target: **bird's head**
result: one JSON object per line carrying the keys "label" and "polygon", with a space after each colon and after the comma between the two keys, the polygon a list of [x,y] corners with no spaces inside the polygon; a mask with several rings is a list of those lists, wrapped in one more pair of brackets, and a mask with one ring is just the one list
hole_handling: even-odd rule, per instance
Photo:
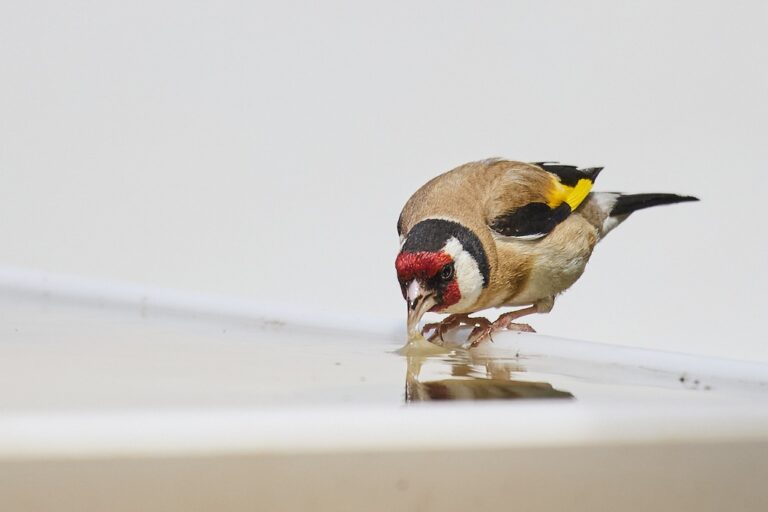
{"label": "bird's head", "polygon": [[413,331],[426,312],[469,312],[488,282],[489,269],[487,257],[480,241],[472,231],[456,222],[440,219],[427,219],[416,224],[407,234],[395,263],[398,279],[408,310],[408,331]]}

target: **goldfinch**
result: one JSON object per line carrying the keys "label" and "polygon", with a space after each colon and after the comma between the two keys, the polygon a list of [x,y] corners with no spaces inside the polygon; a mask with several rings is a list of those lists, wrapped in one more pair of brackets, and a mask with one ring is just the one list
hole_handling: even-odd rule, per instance
{"label": "goldfinch", "polygon": [[[585,168],[548,162],[526,163],[496,158],[464,164],[429,181],[413,194],[404,206],[397,224],[400,246],[395,265],[402,294],[407,304],[407,327],[410,334],[417,333],[420,320],[427,311],[451,314],[440,323],[424,325],[423,334],[433,331],[429,341],[440,343],[445,333],[462,325],[474,327],[468,339],[472,347],[499,330],[534,331],[529,325],[514,322],[525,315],[551,312],[556,296],[569,288],[581,276],[597,242],[635,211],[653,206],[699,200],[695,197],[663,193],[629,194],[590,191],[602,167]],[[501,315],[495,322],[468,315],[483,309],[506,306],[526,306]]]}

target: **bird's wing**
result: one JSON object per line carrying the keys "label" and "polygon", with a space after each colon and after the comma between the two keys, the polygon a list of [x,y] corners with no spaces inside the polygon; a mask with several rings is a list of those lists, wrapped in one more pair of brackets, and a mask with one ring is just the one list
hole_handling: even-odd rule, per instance
{"label": "bird's wing", "polygon": [[583,168],[555,163],[538,162],[522,167],[511,168],[493,200],[487,218],[489,227],[499,235],[531,240],[545,236],[570,215],[582,203],[589,193],[596,178],[602,168]]}

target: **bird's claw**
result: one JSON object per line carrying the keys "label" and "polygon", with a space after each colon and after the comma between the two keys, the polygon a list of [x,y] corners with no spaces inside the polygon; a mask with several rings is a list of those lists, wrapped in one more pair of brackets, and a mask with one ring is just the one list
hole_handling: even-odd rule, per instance
{"label": "bird's claw", "polygon": [[[459,327],[463,326],[474,327],[473,333],[480,328],[486,328],[492,325],[490,321],[481,317],[471,317],[465,314],[457,314],[446,317],[443,321],[434,323],[426,323],[422,329],[422,334],[431,342],[440,345],[444,345],[444,341],[443,335]],[[426,334],[433,331],[428,337]]]}
{"label": "bird's claw", "polygon": [[528,332],[535,333],[536,331],[528,324],[518,323],[514,323],[510,321],[504,321],[501,319],[486,327],[479,327],[473,330],[468,339],[470,343],[470,348],[476,347],[486,339],[493,341],[492,336],[493,333],[506,330],[521,332]]}
{"label": "bird's claw", "polygon": [[[426,323],[423,327],[421,333],[430,342],[442,346],[444,342],[443,338],[443,334],[445,330],[443,326],[443,322],[437,322],[433,323]],[[430,331],[434,331],[431,335],[427,335]]]}

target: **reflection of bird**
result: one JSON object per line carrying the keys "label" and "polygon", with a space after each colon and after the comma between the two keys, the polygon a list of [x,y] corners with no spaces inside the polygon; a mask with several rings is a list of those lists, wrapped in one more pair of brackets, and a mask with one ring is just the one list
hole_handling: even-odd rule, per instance
{"label": "reflection of bird", "polygon": [[[528,325],[512,323],[526,314],[550,312],[557,295],[571,286],[581,275],[596,243],[634,211],[652,206],[698,200],[694,197],[671,194],[626,194],[590,191],[601,168],[585,168],[541,162],[533,164],[495,159],[466,164],[433,179],[416,191],[403,208],[398,223],[401,248],[396,260],[396,268],[403,295],[408,305],[408,330],[413,333],[421,317],[428,311],[452,314],[441,323],[425,326],[425,331],[434,328],[433,341],[449,330],[462,325],[475,326],[469,338],[473,346],[500,329],[532,330]],[[469,314],[486,308],[503,306],[529,306],[502,315],[493,323],[481,318],[470,318]]]}
{"label": "reflection of bird", "polygon": [[445,379],[445,380],[421,382],[413,382],[406,390],[406,402],[437,400],[473,400],[496,399],[514,399],[573,398],[571,393],[553,388],[550,383],[495,379]]}
{"label": "reflection of bird", "polygon": [[[566,391],[555,389],[550,383],[519,380],[515,374],[526,371],[515,362],[488,361],[476,360],[470,355],[465,362],[437,357],[407,357],[407,366],[405,396],[406,402],[439,400],[525,399],[560,398],[572,399],[573,395]],[[436,380],[427,380],[420,378],[422,365],[429,362],[436,363],[438,367],[450,366],[450,377]],[[484,373],[479,370],[482,366],[486,367]]]}

